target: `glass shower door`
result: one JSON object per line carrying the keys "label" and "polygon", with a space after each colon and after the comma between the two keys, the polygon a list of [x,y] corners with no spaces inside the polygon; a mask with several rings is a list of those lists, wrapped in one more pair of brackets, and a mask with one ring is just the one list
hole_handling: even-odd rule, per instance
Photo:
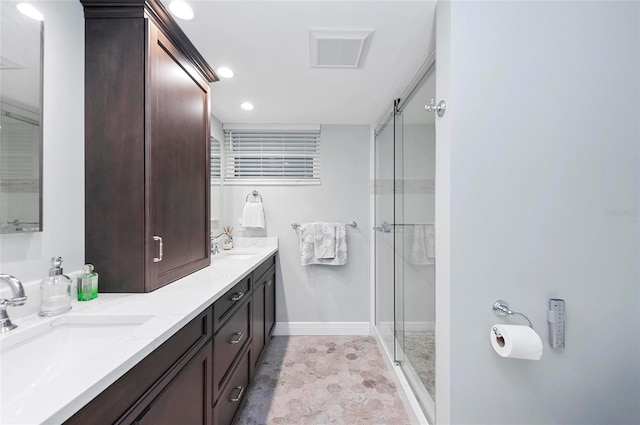
{"label": "glass shower door", "polygon": [[435,73],[429,73],[408,99],[399,105],[396,120],[395,175],[397,188],[395,198],[396,258],[395,266],[396,304],[396,341],[399,365],[428,417],[433,420],[435,394],[435,197],[435,115],[426,111],[425,106],[435,95]]}
{"label": "glass shower door", "polygon": [[375,146],[375,265],[376,327],[388,354],[406,377],[427,418],[433,423],[434,418],[435,382],[435,197],[435,118],[424,109],[435,94],[434,73],[427,72],[412,89],[406,99],[397,99],[376,131]]}
{"label": "glass shower door", "polygon": [[394,348],[395,312],[394,300],[395,296],[394,273],[394,235],[393,230],[394,214],[394,107],[393,105],[376,131],[375,148],[375,179],[374,183],[375,203],[375,273],[376,326],[390,357],[395,358]]}

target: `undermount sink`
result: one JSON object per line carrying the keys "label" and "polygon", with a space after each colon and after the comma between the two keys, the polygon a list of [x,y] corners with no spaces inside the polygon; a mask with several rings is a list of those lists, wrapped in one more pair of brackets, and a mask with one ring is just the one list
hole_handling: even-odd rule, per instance
{"label": "undermount sink", "polygon": [[3,405],[18,401],[24,393],[39,387],[58,376],[70,373],[83,373],[83,368],[91,368],[91,354],[98,350],[105,349],[119,339],[126,338],[129,333],[153,317],[146,315],[112,316],[69,315],[56,318],[52,320],[43,319],[42,323],[15,330],[3,335],[0,340],[0,376]]}
{"label": "undermount sink", "polygon": [[255,254],[229,254],[226,256],[228,259],[235,260],[244,260],[252,258]]}
{"label": "undermount sink", "polygon": [[240,250],[231,250],[229,251],[224,251],[212,257],[214,259],[223,260],[238,261],[247,260],[253,258],[257,254],[256,252]]}

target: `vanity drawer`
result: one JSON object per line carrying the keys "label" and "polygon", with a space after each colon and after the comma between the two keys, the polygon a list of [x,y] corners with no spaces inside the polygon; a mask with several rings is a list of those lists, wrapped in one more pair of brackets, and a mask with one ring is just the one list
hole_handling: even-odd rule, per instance
{"label": "vanity drawer", "polygon": [[214,417],[213,425],[228,425],[232,424],[239,409],[241,407],[248,390],[249,381],[250,357],[250,350],[246,349],[241,359],[222,392],[214,409],[213,417]]}
{"label": "vanity drawer", "polygon": [[249,323],[251,302],[245,302],[222,327],[214,337],[213,396],[216,401],[220,390],[226,382],[232,366],[239,353],[249,340],[251,336]]}
{"label": "vanity drawer", "polygon": [[240,304],[248,298],[250,294],[252,277],[249,275],[224,294],[223,296],[214,303],[214,319],[213,323],[214,333],[218,330],[223,322],[228,319],[229,315],[233,310],[235,306]]}

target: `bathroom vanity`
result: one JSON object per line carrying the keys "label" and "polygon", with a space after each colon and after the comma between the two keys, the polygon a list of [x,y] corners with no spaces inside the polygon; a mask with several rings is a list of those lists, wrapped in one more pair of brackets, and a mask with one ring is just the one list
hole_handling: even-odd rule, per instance
{"label": "bathroom vanity", "polygon": [[[257,365],[273,331],[275,312],[275,266],[278,239],[270,238],[236,238],[237,248],[212,257],[212,265],[148,294],[100,294],[98,299],[83,303],[74,302],[71,313],[51,318],[32,316],[15,320],[19,328],[2,336],[2,397],[0,409],[0,423],[65,423],[72,424],[105,423],[174,424],[179,423],[228,425],[232,423],[243,401]],[[46,335],[58,326],[69,328],[67,334],[52,335],[61,346],[52,346]],[[13,370],[30,373],[26,375],[12,374]],[[4,361],[20,362],[5,366]]]}

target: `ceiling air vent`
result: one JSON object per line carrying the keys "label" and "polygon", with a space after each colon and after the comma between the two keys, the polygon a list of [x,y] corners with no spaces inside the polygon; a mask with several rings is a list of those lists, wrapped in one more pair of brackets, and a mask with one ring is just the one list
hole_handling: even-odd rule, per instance
{"label": "ceiling air vent", "polygon": [[314,29],[309,29],[310,55],[311,67],[318,68],[358,68],[363,66],[365,56],[369,46],[374,29],[358,30]]}

